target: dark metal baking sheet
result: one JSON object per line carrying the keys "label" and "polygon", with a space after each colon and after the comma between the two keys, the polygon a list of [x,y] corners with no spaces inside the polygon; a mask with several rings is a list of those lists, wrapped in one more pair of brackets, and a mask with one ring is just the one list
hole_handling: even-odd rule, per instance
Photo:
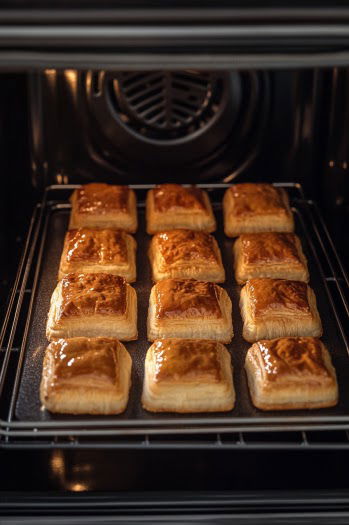
{"label": "dark metal baking sheet", "polygon": [[250,345],[242,338],[242,324],[239,308],[239,297],[240,287],[235,284],[233,276],[232,259],[232,240],[225,237],[222,226],[222,216],[220,203],[224,191],[213,190],[212,198],[218,202],[214,206],[219,228],[215,235],[220,247],[226,272],[226,281],[224,286],[232,300],[233,306],[234,340],[227,347],[231,353],[234,370],[234,383],[236,391],[236,405],[233,411],[225,413],[184,415],[172,414],[153,414],[143,410],[140,402],[142,386],[145,354],[150,345],[146,338],[146,320],[149,296],[152,283],[147,251],[150,238],[145,232],[144,206],[139,207],[139,229],[136,235],[137,245],[137,281],[134,285],[138,299],[138,318],[139,340],[125,344],[133,359],[132,384],[129,403],[126,411],[119,416],[103,417],[54,415],[41,408],[39,397],[39,390],[44,350],[48,343],[45,336],[45,328],[51,295],[55,287],[58,268],[70,211],[66,202],[48,205],[47,227],[43,255],[34,307],[25,351],[26,353],[16,406],[14,422],[29,423],[67,428],[69,424],[102,428],[104,423],[108,427],[113,423],[121,429],[126,427],[176,425],[173,432],[179,431],[185,425],[208,425],[223,424],[232,429],[237,425],[266,424],[278,421],[279,423],[305,425],[315,422],[317,415],[321,421],[335,419],[339,416],[349,416],[349,359],[345,343],[341,335],[340,329],[326,291],[326,283],[313,251],[312,240],[304,226],[306,222],[305,212],[298,201],[293,202],[296,220],[296,231],[300,236],[308,260],[312,286],[316,294],[324,331],[323,341],[329,348],[338,376],[340,391],[340,400],[337,407],[312,411],[283,411],[265,412],[255,409],[250,400],[244,369],[244,360],[246,352]]}

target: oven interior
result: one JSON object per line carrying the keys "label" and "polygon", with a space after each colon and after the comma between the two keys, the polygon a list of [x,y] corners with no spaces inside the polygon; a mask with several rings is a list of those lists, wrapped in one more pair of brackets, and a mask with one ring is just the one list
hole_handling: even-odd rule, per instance
{"label": "oven interior", "polygon": [[[349,288],[346,274],[348,270],[349,240],[345,227],[349,217],[348,147],[349,77],[347,68],[264,70],[204,70],[198,69],[139,71],[52,69],[27,73],[2,73],[1,78],[0,143],[3,172],[0,213],[0,240],[3,247],[1,266],[2,323],[1,338],[1,448],[8,453],[4,458],[9,490],[24,489],[28,474],[19,482],[10,466],[15,454],[30,466],[33,489],[42,490],[44,483],[52,489],[74,492],[94,490],[188,490],[194,485],[199,490],[321,489],[329,488],[318,469],[326,468],[335,479],[336,490],[346,487],[343,459],[349,447],[347,420],[290,424],[286,421],[230,427],[225,422],[208,426],[177,423],[165,431],[161,426],[142,428],[136,432],[104,432],[84,434],[85,428],[44,427],[43,432],[35,425],[18,425],[17,403],[26,352],[33,325],[28,321],[45,299],[39,284],[43,265],[50,271],[50,255],[46,250],[48,240],[54,241],[58,226],[50,219],[67,212],[67,198],[74,185],[94,181],[135,185],[142,203],[147,186],[161,182],[196,183],[209,187],[218,207],[224,185],[232,182],[263,181],[284,185],[289,191],[295,207],[299,211],[309,252],[319,275],[317,285],[322,291],[328,329],[340,342],[343,360],[348,349],[349,331]],[[191,474],[183,480],[183,464],[191,469]],[[263,472],[272,462],[271,475],[265,478]],[[204,496],[189,503],[204,505]],[[265,505],[280,504],[266,496]],[[237,466],[238,478],[230,472],[233,464]],[[120,468],[116,473],[111,467],[116,461]],[[243,501],[235,501],[234,505],[243,508]],[[299,479],[300,468],[305,477]]]}

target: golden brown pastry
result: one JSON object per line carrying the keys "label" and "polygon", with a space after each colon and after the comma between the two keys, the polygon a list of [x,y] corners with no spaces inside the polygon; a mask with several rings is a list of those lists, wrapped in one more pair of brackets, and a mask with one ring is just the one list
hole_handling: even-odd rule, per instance
{"label": "golden brown pastry", "polygon": [[137,229],[137,220],[136,199],[134,191],[127,186],[121,185],[111,185],[100,183],[90,183],[82,186],[74,191],[70,199],[72,206],[69,229],[86,228],[111,228],[123,230],[130,233],[134,233]]}
{"label": "golden brown pastry", "polygon": [[131,372],[132,360],[124,346],[117,339],[77,337],[70,339],[61,339],[49,345],[45,353],[40,393],[41,402],[45,408],[54,413],[83,414],[119,414],[125,410],[128,400],[131,381]]}
{"label": "golden brown pastry", "polygon": [[227,343],[231,341],[233,334],[231,301],[226,291],[215,283],[192,280],[164,279],[153,286],[150,297],[148,316],[148,339],[152,341],[165,338],[187,338],[208,339]]}
{"label": "golden brown pastry", "polygon": [[60,338],[69,338],[82,336],[91,337],[114,337],[124,341],[137,339],[137,298],[135,290],[121,277],[108,274],[78,274],[72,273],[63,278],[58,284],[51,298],[51,305],[48,318],[46,335],[49,340]]}
{"label": "golden brown pastry", "polygon": [[277,188],[270,184],[261,184],[243,183],[233,185],[227,189],[223,199],[224,229],[225,233],[228,237],[234,237],[244,233],[271,232],[294,232],[294,221],[287,194],[283,188]]}
{"label": "golden brown pastry", "polygon": [[155,341],[146,354],[145,371],[142,400],[142,404],[145,409],[154,412],[176,412],[180,413],[195,412],[212,412],[229,411],[233,409],[235,401],[230,354],[220,342],[191,339],[168,339]]}
{"label": "golden brown pastry", "polygon": [[251,343],[263,339],[272,339],[277,337],[298,336],[307,336],[320,337],[322,333],[322,326],[317,308],[315,295],[312,289],[304,282],[278,279],[261,279],[250,279],[241,290],[240,305],[242,317],[244,322],[243,329],[243,337]]}
{"label": "golden brown pastry", "polygon": [[271,340],[262,340],[256,343],[248,350],[245,365],[251,397],[254,405],[263,410],[279,410],[306,409],[328,407],[336,405],[338,401],[338,389],[335,370],[332,365],[330,355],[326,348],[320,340],[312,337],[289,337]]}
{"label": "golden brown pastry", "polygon": [[151,242],[149,250],[149,256],[152,268],[153,281],[157,281],[168,278],[194,279],[215,282],[224,282],[225,278],[225,273],[218,244],[212,235],[204,232],[197,232],[189,230],[173,230],[171,231],[155,234]]}
{"label": "golden brown pastry", "polygon": [[240,235],[234,244],[233,250],[234,256],[235,277],[237,282],[241,285],[250,279],[263,277],[295,280],[308,282],[309,276],[306,259],[303,253],[299,238],[294,233],[290,233],[270,232],[272,233],[253,233]]}
{"label": "golden brown pastry", "polygon": [[120,230],[106,229],[95,229],[82,228],[75,230],[71,230],[66,233],[60,265],[58,278],[59,280],[69,273],[106,273],[121,276],[125,278],[127,282],[132,282],[136,280],[136,242],[132,236]]}
{"label": "golden brown pastry", "polygon": [[213,232],[216,228],[216,223],[209,198],[207,192],[195,186],[186,187],[176,184],[162,184],[148,191],[146,202],[146,209],[147,231],[149,234],[181,228],[209,232]]}

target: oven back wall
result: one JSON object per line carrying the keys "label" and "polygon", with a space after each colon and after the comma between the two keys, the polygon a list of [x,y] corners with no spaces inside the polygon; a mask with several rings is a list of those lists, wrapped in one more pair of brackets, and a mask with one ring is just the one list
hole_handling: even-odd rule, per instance
{"label": "oven back wall", "polygon": [[185,181],[229,181],[235,178],[283,181],[295,179],[313,188],[311,179],[319,170],[318,147],[322,140],[320,122],[327,118],[322,98],[326,74],[314,71],[292,72],[224,72],[214,73],[198,71],[133,73],[94,71],[83,72],[47,70],[30,76],[30,103],[31,113],[34,175],[39,185],[55,182],[80,182],[97,179],[130,183],[151,183],[170,180]]}
{"label": "oven back wall", "polygon": [[[349,75],[346,69],[260,72],[253,71],[207,72],[200,71],[154,72],[59,71],[53,70],[30,74],[27,79],[30,117],[31,168],[33,185],[40,189],[51,183],[77,183],[100,179],[107,182],[148,183],[163,181],[190,182],[219,181],[296,181],[302,184],[308,197],[316,200],[320,205],[344,260],[349,253],[348,235],[343,237],[342,230],[349,217],[348,149]],[[21,140],[27,136],[23,129]]]}

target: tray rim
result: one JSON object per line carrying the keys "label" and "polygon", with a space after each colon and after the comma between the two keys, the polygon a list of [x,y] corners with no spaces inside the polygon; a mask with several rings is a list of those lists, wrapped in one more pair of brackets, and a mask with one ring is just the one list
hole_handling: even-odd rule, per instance
{"label": "tray rim", "polygon": [[[96,420],[83,416],[79,417],[79,421],[66,421],[62,420],[48,421],[30,421],[0,420],[0,436],[34,436],[69,435],[68,428],[74,429],[74,435],[100,436],[113,434],[122,435],[142,434],[147,433],[152,434],[177,433],[248,432],[296,431],[311,430],[349,430],[349,415],[318,416],[320,415],[294,416],[287,415],[262,417],[254,416],[247,418],[225,416],[212,418],[208,416],[204,418],[192,416],[191,419],[171,417],[161,420],[142,420],[136,419],[118,420],[116,416],[102,417]],[[52,211],[57,208],[69,208],[69,203],[57,203],[57,199],[49,200],[50,192],[73,190],[81,185],[49,185],[45,190],[42,203],[35,208],[39,207],[39,218],[34,231],[34,239],[40,240],[39,246],[42,250],[46,240],[48,220]],[[293,182],[273,183],[277,187],[296,190],[299,200],[305,204],[310,215],[313,216],[312,207],[316,212],[322,225],[327,242],[329,243],[346,284],[349,282],[333,242],[319,211],[315,203],[311,200],[306,200],[301,185]],[[203,189],[224,190],[233,184],[219,183],[221,184],[197,184]],[[153,188],[156,184],[141,184],[139,185],[129,185],[133,190],[146,190]],[[23,363],[17,366],[20,371],[18,382],[14,385],[17,389],[15,400],[17,400],[19,382]],[[30,314],[27,320],[29,327],[32,320]],[[43,226],[44,231],[40,239],[40,231]],[[36,295],[36,288],[33,288],[32,296]],[[140,202],[138,207],[144,207],[144,203]],[[42,267],[40,259],[37,270]],[[22,345],[26,347],[26,339]],[[312,222],[316,221],[312,216]],[[30,239],[26,241],[30,245]],[[6,331],[4,326],[2,332]]]}

